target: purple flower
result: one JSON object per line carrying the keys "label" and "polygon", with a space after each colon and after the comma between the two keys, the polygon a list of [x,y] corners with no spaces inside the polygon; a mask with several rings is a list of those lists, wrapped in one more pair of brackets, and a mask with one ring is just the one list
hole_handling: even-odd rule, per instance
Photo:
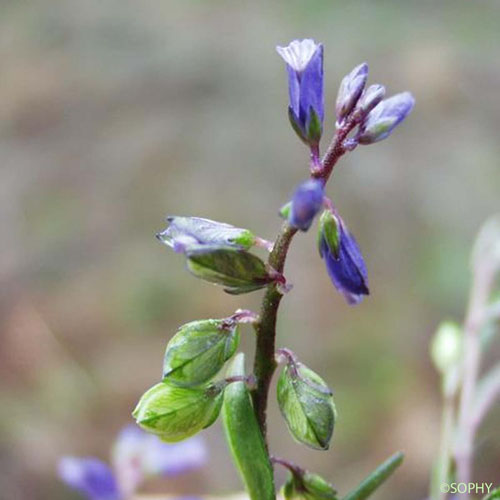
{"label": "purple flower", "polygon": [[339,87],[336,104],[337,123],[340,124],[347,118],[355,106],[362,93],[366,83],[368,74],[368,66],[365,62],[356,67],[347,75],[343,79]]}
{"label": "purple flower", "polygon": [[302,140],[312,146],[317,145],[321,137],[324,115],[323,76],[323,44],[316,44],[313,39],[293,40],[287,47],[279,47],[275,48],[279,54],[286,62],[288,74],[289,100],[289,115],[292,126]]}
{"label": "purple flower", "polygon": [[361,127],[359,138],[359,144],[371,144],[382,140],[388,137],[399,123],[403,121],[414,108],[415,100],[410,92],[403,92],[381,102],[370,112]]}
{"label": "purple flower", "polygon": [[362,118],[372,110],[376,106],[380,103],[385,96],[386,88],[382,85],[378,84],[374,84],[369,86],[362,94],[358,101],[355,109],[354,114]]}
{"label": "purple flower", "polygon": [[331,280],[334,285],[344,296],[349,304],[354,305],[360,303],[365,295],[369,295],[367,272],[365,264],[359,247],[354,237],[349,232],[341,218],[331,213],[327,219],[322,216],[322,223],[320,224],[319,245],[321,257],[325,260],[327,271]]}
{"label": "purple flower", "polygon": [[307,231],[313,222],[314,218],[322,207],[324,193],[323,184],[320,180],[310,179],[301,183],[297,188],[293,195],[289,219],[289,223],[293,226],[303,231]]}
{"label": "purple flower", "polygon": [[132,497],[139,487],[147,477],[157,475],[176,476],[200,467],[206,462],[207,456],[206,450],[203,440],[199,437],[188,439],[181,443],[169,444],[163,442],[155,436],[147,433],[134,426],[127,426],[120,433],[113,447],[112,454],[112,468],[103,462],[95,458],[81,458],[65,457],[60,460],[58,470],[60,478],[69,486],[81,492],[90,500],[121,500]]}
{"label": "purple flower", "polygon": [[122,498],[116,481],[111,468],[103,462],[95,458],[86,458],[64,457],[59,461],[58,472],[60,477],[67,485],[83,494],[90,500],[119,500]]}

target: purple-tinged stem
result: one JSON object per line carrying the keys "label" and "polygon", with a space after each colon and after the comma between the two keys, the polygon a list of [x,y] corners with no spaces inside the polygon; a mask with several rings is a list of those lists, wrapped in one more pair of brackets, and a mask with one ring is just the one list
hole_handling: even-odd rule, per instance
{"label": "purple-tinged stem", "polygon": [[[277,316],[279,307],[283,294],[279,283],[273,282],[268,286],[262,302],[259,320],[255,325],[257,336],[256,350],[254,360],[253,372],[257,381],[257,386],[252,392],[255,413],[264,438],[266,440],[266,417],[268,394],[271,380],[277,365],[275,357],[275,343]],[[320,164],[320,168],[311,173],[311,178],[321,179],[325,185],[339,159],[346,151],[342,144],[348,135],[359,122],[360,120],[348,119],[336,132],[326,154]],[[298,230],[291,226],[288,222],[284,222],[268,258],[268,266],[279,273],[283,273],[288,250],[292,240]]]}
{"label": "purple-tinged stem", "polygon": [[[480,332],[487,315],[487,306],[494,278],[494,271],[487,266],[474,270],[473,281],[464,328],[464,345],[463,349],[464,355],[462,371],[462,387],[458,420],[458,428],[457,441],[455,447],[455,458],[457,469],[457,482],[469,483],[471,481],[474,439],[477,426],[474,421],[474,407],[477,382],[479,374],[481,358]],[[468,493],[463,493],[463,500],[468,500]]]}

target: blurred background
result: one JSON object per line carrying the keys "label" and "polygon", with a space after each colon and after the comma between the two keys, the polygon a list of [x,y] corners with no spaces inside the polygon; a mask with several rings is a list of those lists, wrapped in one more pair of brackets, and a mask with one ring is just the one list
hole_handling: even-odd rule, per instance
{"label": "blurred background", "polygon": [[[154,240],[167,214],[204,216],[248,228],[271,240],[281,224],[276,214],[297,183],[307,176],[307,152],[288,125],[286,71],[274,48],[295,38],[312,37],[325,44],[327,122],[323,150],[334,129],[333,106],[340,78],[365,59],[371,65],[370,83],[384,83],[390,93],[411,89],[418,103],[410,119],[385,142],[358,149],[342,161],[327,188],[362,248],[369,270],[372,295],[357,308],[349,308],[330,283],[316,249],[314,232],[297,236],[287,266],[287,277],[296,286],[282,303],[278,344],[290,347],[334,389],[339,418],[330,452],[309,451],[291,441],[272,396],[270,414],[270,449],[328,477],[344,493],[395,450],[406,451],[405,465],[375,499],[423,499],[439,435],[440,399],[437,375],[428,358],[428,342],[441,318],[462,319],[470,281],[468,261],[473,238],[483,220],[500,208],[499,88],[500,2],[492,0],[273,1],[95,0],[5,0],[0,3],[0,218],[1,224],[0,499],[77,499],[55,476],[55,465],[62,454],[108,456],[109,447],[144,390],[160,379],[164,346],[180,324],[195,319],[227,316],[239,307],[258,308],[262,291],[234,298],[192,276],[184,270],[184,260]],[[211,458],[207,467],[180,480],[151,481],[144,491],[221,494],[241,489],[218,423],[204,433]],[[481,428],[476,453],[476,481],[497,481],[500,461],[499,410],[495,411]],[[242,346],[249,354],[253,348],[253,332],[245,326]]]}

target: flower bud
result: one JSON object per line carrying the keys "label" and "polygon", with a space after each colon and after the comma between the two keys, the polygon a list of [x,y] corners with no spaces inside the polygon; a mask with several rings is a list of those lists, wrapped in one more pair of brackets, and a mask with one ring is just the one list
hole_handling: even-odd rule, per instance
{"label": "flower bud", "polygon": [[239,342],[238,323],[221,320],[207,319],[209,320],[194,321],[183,325],[169,342],[165,354],[163,369],[164,380],[173,384],[186,387],[199,385],[210,381],[220,370],[228,359],[234,354]]}
{"label": "flower bud", "polygon": [[297,188],[292,198],[292,203],[289,217],[289,221],[291,225],[303,231],[307,231],[311,225],[316,215],[322,207],[324,193],[323,184],[320,180],[314,179],[310,179],[301,183]]}
{"label": "flower bud", "polygon": [[368,66],[365,62],[356,67],[347,75],[342,79],[337,96],[336,109],[337,123],[341,124],[351,112],[356,104],[361,95],[366,84],[368,73]]}
{"label": "flower bud", "polygon": [[445,321],[439,325],[431,344],[431,356],[435,366],[442,374],[446,374],[449,370],[455,366],[460,359],[462,351],[462,333],[458,324],[450,321]]}
{"label": "flower bud", "polygon": [[160,382],[148,390],[141,398],[133,413],[138,425],[147,431],[157,435],[166,442],[175,442],[183,440],[193,435],[214,422],[220,412],[223,396],[223,384],[212,384],[208,386],[188,388],[177,387],[164,382]]}
{"label": "flower bud", "polygon": [[349,304],[354,305],[360,303],[365,295],[369,295],[367,272],[363,257],[354,236],[350,234],[342,219],[337,214],[323,214],[320,219],[319,236],[318,234],[320,256],[324,259],[330,279],[334,285],[344,296]]}
{"label": "flower bud", "polygon": [[332,435],[336,418],[336,411],[331,391],[323,380],[315,373],[300,363],[290,361],[280,374],[277,389],[277,398],[281,412],[293,437],[299,442],[316,449],[328,449]]}
{"label": "flower bud", "polygon": [[331,485],[318,475],[304,471],[304,473],[300,475],[293,473],[284,485],[282,489],[282,494],[285,500],[336,500],[338,499],[336,490]]}
{"label": "flower bud", "polygon": [[276,47],[277,52],[286,62],[288,74],[289,100],[289,118],[293,128],[298,135],[306,144],[317,145],[321,137],[324,115],[323,74],[323,44],[317,44],[311,39],[295,40],[285,47]]}
{"label": "flower bud", "polygon": [[169,223],[168,228],[157,234],[157,238],[166,245],[172,247],[177,253],[184,253],[201,245],[208,245],[227,246],[242,249],[248,249],[255,244],[255,237],[249,230],[235,227],[228,224],[197,217],[169,216],[167,219]]}
{"label": "flower bud", "polygon": [[361,132],[358,139],[360,144],[368,145],[382,140],[388,137],[396,127],[400,123],[405,119],[414,107],[415,101],[412,95],[408,92],[403,92],[381,102],[370,112],[361,127]]}
{"label": "flower bud", "polygon": [[362,95],[359,100],[357,104],[354,112],[356,116],[362,117],[366,115],[373,109],[382,101],[385,96],[386,90],[384,86],[379,84],[375,84],[368,87]]}

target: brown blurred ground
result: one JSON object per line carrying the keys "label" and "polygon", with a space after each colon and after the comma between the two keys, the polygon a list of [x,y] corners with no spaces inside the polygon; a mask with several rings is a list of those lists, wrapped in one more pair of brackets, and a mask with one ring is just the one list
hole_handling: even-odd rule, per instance
{"label": "brown blurred ground", "polygon": [[[391,93],[410,88],[418,103],[407,123],[386,142],[358,150],[342,162],[328,190],[360,242],[369,268],[372,296],[357,308],[349,308],[331,287],[316,251],[313,233],[298,237],[290,256],[287,275],[296,287],[283,303],[278,342],[293,349],[334,388],[340,417],[330,452],[311,452],[291,442],[273,402],[270,413],[271,448],[330,478],[344,492],[374,466],[397,448],[407,452],[405,466],[377,499],[420,499],[425,495],[429,468],[437,441],[440,411],[437,378],[426,355],[429,337],[441,317],[462,317],[469,280],[467,260],[473,236],[483,218],[500,208],[500,144],[497,137],[500,112],[500,3],[493,1],[446,0],[348,2],[283,0],[273,2],[84,0],[1,1],[0,32],[0,216],[3,237],[1,245],[0,462],[0,499],[76,499],[54,477],[55,462],[62,453],[107,456],[108,447],[141,393],[159,378],[164,347],[177,326],[194,318],[226,316],[240,306],[257,308],[260,293],[235,298],[196,280],[183,270],[183,260],[153,240],[167,213],[200,215],[251,228],[263,237],[272,238],[280,223],[273,215],[306,173],[307,155],[286,121],[287,90],[284,68],[273,47],[297,37],[311,36],[325,43],[326,94],[329,114],[326,138],[333,132],[333,102],[340,77],[364,59],[371,63],[371,82],[383,82]],[[241,489],[218,424],[206,432],[212,461],[206,470],[175,481],[152,481],[149,490],[222,493]],[[476,480],[495,481],[500,461],[499,411],[484,424],[478,444]],[[252,332],[247,329],[243,348],[252,348]]]}

